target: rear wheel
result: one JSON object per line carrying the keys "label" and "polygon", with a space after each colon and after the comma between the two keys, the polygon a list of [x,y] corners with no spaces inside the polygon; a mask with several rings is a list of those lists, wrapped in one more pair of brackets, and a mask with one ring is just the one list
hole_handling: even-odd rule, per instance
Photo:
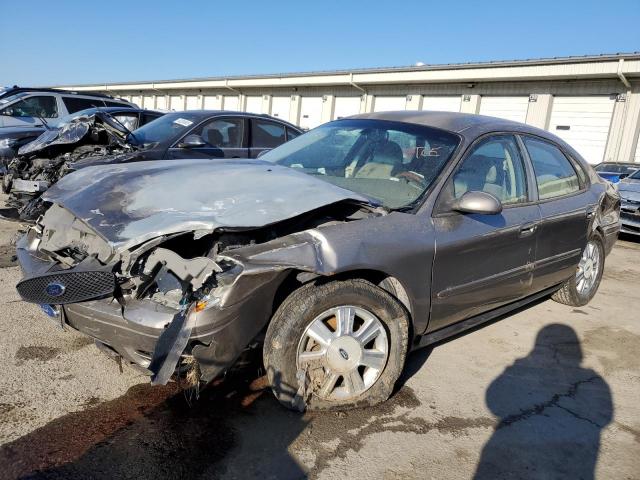
{"label": "rear wheel", "polygon": [[353,279],[317,285],[308,284],[293,292],[283,303],[274,316],[267,332],[264,350],[264,362],[273,392],[280,402],[287,407],[301,410],[305,408],[314,409],[345,408],[377,404],[388,398],[403,368],[408,346],[409,319],[404,307],[387,292],[364,280]]}
{"label": "rear wheel", "polygon": [[593,297],[597,291],[601,280],[604,268],[604,243],[602,237],[599,233],[594,232],[588,241],[582,253],[575,275],[566,281],[562,286],[552,297],[557,302],[572,306],[582,306],[587,304]]}

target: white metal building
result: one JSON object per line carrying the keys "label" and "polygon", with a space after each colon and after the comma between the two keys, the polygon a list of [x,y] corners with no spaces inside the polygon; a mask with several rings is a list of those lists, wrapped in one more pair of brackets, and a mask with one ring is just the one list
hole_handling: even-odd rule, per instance
{"label": "white metal building", "polygon": [[640,53],[465,64],[458,64],[251,76],[72,86],[62,87],[78,90],[102,91],[128,99],[146,108],[177,110],[208,108],[245,111],[270,114],[308,129],[328,121],[363,112],[398,110],[430,110],[457,111],[501,117],[526,123],[550,130],[570,143],[591,163],[603,161],[640,161]]}

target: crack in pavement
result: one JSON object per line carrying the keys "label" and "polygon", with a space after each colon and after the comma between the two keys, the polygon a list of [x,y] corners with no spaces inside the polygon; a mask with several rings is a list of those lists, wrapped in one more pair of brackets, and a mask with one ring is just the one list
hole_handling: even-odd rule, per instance
{"label": "crack in pavement", "polygon": [[508,426],[536,415],[541,415],[547,408],[557,407],[569,413],[576,418],[587,422],[600,429],[604,427],[589,419],[581,416],[568,408],[560,405],[560,400],[564,398],[575,398],[579,386],[597,380],[599,376],[592,376],[587,379],[574,382],[566,393],[560,394],[554,394],[552,398],[545,402],[537,404],[530,408],[521,411],[521,413],[509,415],[500,421],[496,428],[496,431]]}

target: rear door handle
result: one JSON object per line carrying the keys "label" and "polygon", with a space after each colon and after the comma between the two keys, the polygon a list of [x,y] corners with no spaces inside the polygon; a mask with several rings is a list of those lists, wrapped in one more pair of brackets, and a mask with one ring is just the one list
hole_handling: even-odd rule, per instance
{"label": "rear door handle", "polygon": [[596,214],[596,207],[587,207],[586,216],[587,219],[592,219]]}
{"label": "rear door handle", "polygon": [[528,223],[521,226],[520,229],[519,233],[519,237],[523,238],[531,235],[535,232],[537,228],[537,224],[535,223]]}

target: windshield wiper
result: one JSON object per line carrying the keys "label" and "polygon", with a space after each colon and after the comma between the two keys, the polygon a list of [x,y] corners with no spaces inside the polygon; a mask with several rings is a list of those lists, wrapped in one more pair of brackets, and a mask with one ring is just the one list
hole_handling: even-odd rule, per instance
{"label": "windshield wiper", "polygon": [[37,117],[41,122],[43,125],[47,130],[51,130],[51,128],[42,116],[38,115],[37,116]]}

